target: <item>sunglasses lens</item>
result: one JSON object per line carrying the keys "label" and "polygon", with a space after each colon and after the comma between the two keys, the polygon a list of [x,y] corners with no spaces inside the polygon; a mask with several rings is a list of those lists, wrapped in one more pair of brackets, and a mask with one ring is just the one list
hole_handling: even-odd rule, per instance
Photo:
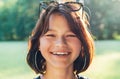
{"label": "sunglasses lens", "polygon": [[[77,11],[81,9],[82,5],[81,3],[75,2],[66,2],[65,5],[72,11]],[[58,2],[52,1],[48,2],[50,1],[46,2],[44,2],[40,3],[40,7],[44,9],[45,9],[49,6],[53,6],[58,5]],[[62,5],[64,5],[63,3]]]}
{"label": "sunglasses lens", "polygon": [[41,7],[45,9],[47,7],[48,3],[44,2]]}
{"label": "sunglasses lens", "polygon": [[82,5],[80,3],[72,2],[68,2],[67,5],[69,7],[74,11],[77,11],[81,9]]}

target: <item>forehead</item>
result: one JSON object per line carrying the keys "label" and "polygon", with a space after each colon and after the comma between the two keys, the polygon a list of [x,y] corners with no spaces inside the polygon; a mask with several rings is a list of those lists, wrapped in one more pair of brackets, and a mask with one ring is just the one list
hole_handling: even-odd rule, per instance
{"label": "forehead", "polygon": [[[51,14],[49,18],[48,29],[53,28],[51,27],[58,28],[59,29],[60,27],[63,31],[64,30],[69,28],[70,31],[71,28],[71,24],[73,24],[72,21],[73,21],[72,18],[67,18],[71,16],[67,16],[67,17],[59,13],[54,13],[52,14]],[[68,19],[69,19],[69,20],[68,21]]]}
{"label": "forehead", "polygon": [[49,25],[53,25],[56,24],[61,26],[65,24],[66,25],[68,25],[68,22],[66,17],[59,13],[54,13],[50,15],[49,20]]}

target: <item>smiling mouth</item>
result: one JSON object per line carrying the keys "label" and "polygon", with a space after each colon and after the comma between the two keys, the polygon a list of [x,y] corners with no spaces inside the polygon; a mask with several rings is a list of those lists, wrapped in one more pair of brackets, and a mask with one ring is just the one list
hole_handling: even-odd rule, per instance
{"label": "smiling mouth", "polygon": [[51,52],[51,54],[59,56],[66,56],[70,54],[70,52]]}

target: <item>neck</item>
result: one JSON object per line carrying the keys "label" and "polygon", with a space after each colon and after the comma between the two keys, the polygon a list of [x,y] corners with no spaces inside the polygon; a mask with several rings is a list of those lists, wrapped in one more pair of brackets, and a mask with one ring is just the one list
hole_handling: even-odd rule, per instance
{"label": "neck", "polygon": [[75,76],[73,72],[73,68],[60,68],[62,69],[59,68],[55,69],[57,68],[53,68],[51,67],[52,68],[48,68],[47,67],[46,72],[43,76],[43,79],[75,79]]}

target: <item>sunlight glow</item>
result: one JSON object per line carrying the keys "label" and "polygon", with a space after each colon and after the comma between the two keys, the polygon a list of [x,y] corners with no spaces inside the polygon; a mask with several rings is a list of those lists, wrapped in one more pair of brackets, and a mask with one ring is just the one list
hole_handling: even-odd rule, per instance
{"label": "sunlight glow", "polygon": [[1,8],[4,4],[4,2],[0,0],[0,6]]}

